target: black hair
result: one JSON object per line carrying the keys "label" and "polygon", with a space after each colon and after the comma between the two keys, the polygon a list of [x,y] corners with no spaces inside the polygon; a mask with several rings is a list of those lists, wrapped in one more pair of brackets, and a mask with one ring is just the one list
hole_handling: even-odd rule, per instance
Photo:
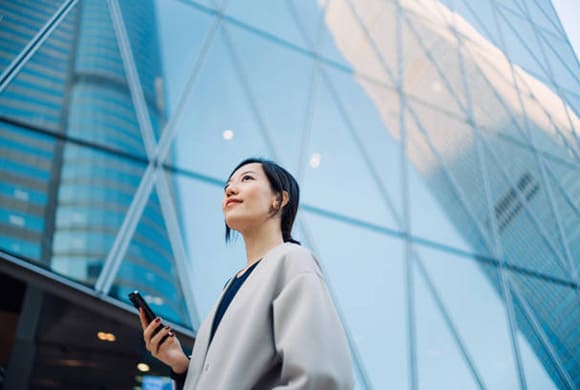
{"label": "black hair", "polygon": [[[248,164],[255,163],[261,164],[264,172],[269,182],[271,190],[280,196],[280,204],[281,206],[282,194],[283,190],[288,193],[288,203],[282,208],[281,223],[281,229],[284,242],[301,243],[291,237],[291,232],[298,209],[299,201],[299,185],[293,176],[285,169],[273,161],[265,159],[252,157],[244,160],[236,166],[228,177],[228,181],[235,172],[241,167]],[[229,243],[231,236],[231,228],[226,224],[225,239]],[[278,212],[280,208],[273,210],[274,214]]]}

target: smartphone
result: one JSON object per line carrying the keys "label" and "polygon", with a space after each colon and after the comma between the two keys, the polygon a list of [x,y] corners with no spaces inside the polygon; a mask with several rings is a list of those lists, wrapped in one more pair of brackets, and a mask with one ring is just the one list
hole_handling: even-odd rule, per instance
{"label": "smartphone", "polygon": [[[150,324],[157,316],[153,311],[139,292],[140,291],[134,290],[136,291],[131,292],[128,296],[130,300],[137,309],[142,308],[144,312],[146,319]],[[165,326],[161,323],[156,329],[153,334],[155,334],[161,330]]]}

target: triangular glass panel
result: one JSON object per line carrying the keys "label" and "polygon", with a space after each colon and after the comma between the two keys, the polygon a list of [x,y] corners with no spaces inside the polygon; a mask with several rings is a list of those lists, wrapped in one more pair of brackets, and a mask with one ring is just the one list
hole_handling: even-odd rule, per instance
{"label": "triangular glass panel", "polygon": [[536,275],[513,274],[514,306],[518,327],[520,334],[518,338],[526,380],[530,388],[570,388],[577,384],[580,372],[580,363],[578,359],[580,348],[578,342],[578,324],[580,320],[580,308],[578,304],[578,296],[573,285],[567,285],[556,280],[552,281]]}
{"label": "triangular glass panel", "polygon": [[[367,97],[355,80],[341,72],[335,72],[325,67],[323,80],[319,80],[313,112],[310,137],[303,154],[308,161],[299,161],[304,168],[302,176],[302,204],[330,212],[345,218],[349,218],[383,227],[398,228],[397,215],[401,215],[400,203],[392,199],[399,199],[398,165],[399,161],[398,156],[400,152],[378,117],[377,109]],[[385,157],[387,151],[394,153]]]}
{"label": "triangular glass panel", "polygon": [[[396,90],[376,83],[361,77],[355,77],[351,74],[330,66],[322,66],[319,84],[320,98],[317,103],[322,105],[317,109],[315,115],[319,116],[321,125],[313,130],[318,132],[328,123],[332,123],[332,119],[329,115],[339,115],[347,130],[355,135],[361,148],[357,151],[372,167],[377,177],[373,174],[377,188],[388,201],[389,213],[393,222],[400,219],[403,208],[403,198],[400,187],[401,183],[401,158],[402,148],[400,144],[402,137],[400,117],[400,100]],[[333,114],[332,104],[337,109],[339,113]],[[333,138],[331,131],[327,132],[329,139]]]}
{"label": "triangular glass panel", "polygon": [[[50,200],[55,207],[51,229],[53,234],[51,268],[55,272],[93,286],[101,272],[106,258],[111,249],[141,180],[145,168],[145,164],[93,148],[82,147],[71,143],[67,143],[55,149],[54,160],[58,162],[53,171],[58,180],[58,189],[51,189],[58,192],[57,198]],[[48,192],[49,199],[52,193]]]}
{"label": "triangular glass panel", "polygon": [[485,136],[483,152],[489,186],[493,201],[493,207],[502,251],[510,265],[557,278],[566,278],[568,267],[556,224],[544,179],[536,158],[530,149],[507,141],[498,136]]}
{"label": "triangular glass panel", "polygon": [[558,89],[554,88],[555,91],[560,92],[561,86],[577,92],[580,88],[580,66],[573,48],[566,42],[549,34],[539,32],[538,34],[543,38],[542,45],[545,49],[550,68],[550,74],[558,85]]}
{"label": "triangular glass panel", "polygon": [[469,28],[473,28],[487,40],[495,44],[501,42],[499,32],[496,27],[494,9],[494,1],[490,0],[484,0],[480,1],[476,4],[468,0],[462,0],[460,1],[453,1],[452,10],[457,13],[454,18],[456,25],[465,26],[466,27],[458,28],[459,31],[463,31]]}
{"label": "triangular glass panel", "polygon": [[327,215],[314,210],[304,209],[301,216],[311,235],[312,242],[304,245],[310,246],[322,265],[338,307],[341,312],[352,343],[360,359],[354,362],[367,375],[359,377],[359,388],[391,388],[402,389],[407,387],[409,374],[408,361],[408,351],[406,339],[407,330],[405,292],[403,253],[403,242],[387,231],[380,231]]}
{"label": "triangular glass panel", "polygon": [[[478,127],[487,132],[500,132],[521,142],[531,143],[526,134],[522,108],[519,97],[521,90],[514,82],[509,62],[498,49],[485,44],[480,44],[470,40],[464,40],[462,44],[463,65],[468,91],[471,109],[471,115]],[[526,77],[531,77],[525,73]]]}
{"label": "triangular glass panel", "polygon": [[187,108],[175,122],[177,130],[171,151],[167,158],[168,163],[203,175],[207,175],[217,180],[227,180],[227,176],[238,163],[249,156],[272,158],[272,154],[259,123],[255,116],[247,93],[244,89],[236,63],[232,61],[232,54],[223,32],[218,30],[202,64],[193,89],[187,97],[185,104]]}
{"label": "triangular glass panel", "polygon": [[[518,65],[528,72],[546,82],[550,79],[546,64],[540,54],[542,52],[535,38],[535,33],[528,21],[506,9],[502,9],[498,14],[498,23],[501,23],[501,28],[503,32],[504,47],[502,48],[512,63]],[[530,37],[534,37],[534,39],[527,39]]]}
{"label": "triangular glass panel", "polygon": [[560,22],[560,18],[556,10],[552,1],[550,0],[534,0],[533,2],[535,6],[537,6],[540,11],[545,17],[548,21],[549,19],[554,26],[554,27],[562,33],[563,29]]}
{"label": "triangular glass panel", "polygon": [[548,185],[550,187],[556,212],[560,222],[559,233],[562,228],[562,233],[557,235],[562,239],[562,243],[567,246],[565,253],[569,253],[569,256],[565,257],[569,260],[568,269],[568,275],[578,274],[580,271],[580,227],[580,170],[578,165],[569,165],[562,161],[558,161],[551,158],[545,158],[544,161]]}
{"label": "triangular glass panel", "polygon": [[359,2],[355,5],[351,2],[330,0],[326,6],[324,34],[320,41],[323,57],[333,62],[339,67],[346,66],[347,70],[366,78],[388,85],[394,85],[396,75],[393,70],[398,58],[394,53],[396,53],[396,36],[395,32],[396,18],[396,10],[394,4],[388,1],[382,2]]}
{"label": "triangular glass panel", "polygon": [[463,78],[465,74],[459,62],[459,49],[457,39],[449,25],[441,21],[437,23],[427,21],[425,15],[406,12],[400,35],[406,38],[403,47],[403,54],[405,61],[404,82],[403,87],[407,95],[422,102],[426,102],[440,109],[462,118],[467,117],[467,102]]}
{"label": "triangular glass panel", "polygon": [[32,6],[24,2],[10,2],[8,1],[0,3],[0,54],[0,74],[4,72],[7,68],[41,30],[55,14],[60,7],[64,4],[63,0],[48,1]]}
{"label": "triangular glass panel", "polygon": [[521,130],[526,133],[526,138],[530,139],[529,133],[534,143],[529,144],[542,151],[558,156],[575,155],[579,153],[577,144],[572,126],[580,127],[580,122],[571,107],[566,105],[562,99],[552,91],[550,87],[525,73],[517,72],[517,81],[523,108],[519,109],[520,113]]}
{"label": "triangular glass panel", "polygon": [[413,234],[422,238],[442,243],[469,252],[490,256],[493,252],[491,227],[487,222],[488,210],[482,173],[477,153],[476,138],[473,130],[468,124],[434,108],[421,104],[409,99],[408,103],[416,118],[410,114],[406,114],[407,146],[407,155],[410,162],[408,179],[409,193],[409,207],[411,230]]}
{"label": "triangular glass panel", "polygon": [[[541,6],[540,4],[550,2],[543,0],[527,1],[527,9],[533,22],[539,27],[543,29],[546,32],[557,37],[561,37],[564,36],[562,29],[559,25],[558,17],[551,13],[547,13],[544,9],[545,5]],[[547,6],[552,8],[551,4]]]}
{"label": "triangular glass panel", "polygon": [[[421,293],[417,295],[418,353],[420,363],[424,363],[426,367],[419,365],[419,373],[426,369],[426,376],[421,379],[429,383],[430,375],[443,380],[453,370],[460,367],[464,368],[465,357],[469,356],[473,368],[461,376],[468,383],[456,386],[460,388],[468,388],[467,384],[473,381],[475,371],[484,388],[518,388],[518,378],[511,340],[510,328],[498,266],[492,259],[479,257],[465,257],[448,252],[433,249],[420,245],[414,245],[415,280]],[[460,340],[465,356],[458,356],[458,340]],[[433,387],[447,388],[442,383],[437,387],[433,381]],[[431,360],[443,360],[432,365]],[[458,338],[452,337],[455,330]],[[436,359],[443,355],[445,359]]]}
{"label": "triangular glass panel", "polygon": [[[283,40],[286,44],[297,45],[301,47],[306,47],[305,36],[306,31],[300,32],[291,14],[292,10],[290,7],[294,5],[289,4],[285,1],[255,0],[247,0],[242,2],[238,1],[229,1],[225,10],[225,14],[237,21],[249,26],[246,30],[252,29],[254,34],[259,34],[262,39],[275,40]],[[305,3],[305,4],[300,6],[302,11],[306,11],[306,4],[310,4],[308,12],[316,12],[316,6],[314,1],[310,2],[305,2],[298,1],[297,3]]]}
{"label": "triangular glass panel", "polygon": [[228,27],[227,31],[234,50],[239,57],[239,76],[245,80],[244,87],[249,89],[250,94],[247,98],[257,111],[262,125],[274,149],[277,158],[282,165],[293,171],[296,167],[301,154],[301,149],[306,142],[303,138],[313,129],[310,121],[313,110],[317,110],[315,100],[316,96],[314,88],[319,81],[318,67],[312,57],[296,50],[286,47],[257,35],[238,28]]}
{"label": "triangular glass panel", "polygon": [[[108,3],[108,10],[111,21],[110,30],[119,45],[120,61],[127,75],[135,74],[135,82],[138,83],[143,96],[135,96],[131,95],[136,108],[138,99],[143,99],[145,111],[141,120],[141,126],[151,126],[153,142],[157,141],[163,125],[166,121],[164,88],[163,84],[162,41],[161,33],[166,31],[160,26],[160,19],[157,13],[171,2],[164,3],[164,7],[156,7],[154,0],[147,1],[125,1]],[[98,15],[101,9],[95,10],[88,2],[83,11]],[[131,77],[126,78],[128,90],[137,90],[138,86],[131,84]],[[173,12],[179,19],[180,12]],[[121,23],[116,21],[122,19]]]}
{"label": "triangular glass panel", "polygon": [[[201,10],[193,3],[173,1],[154,2],[133,2],[121,1],[119,3],[136,68],[144,95],[155,138],[159,141],[160,134],[168,120],[168,116],[177,104],[199,57],[202,53],[202,47],[209,34],[210,28],[217,17]],[[175,39],[176,36],[185,36],[189,39]]]}
{"label": "triangular glass panel", "polygon": [[[450,328],[449,321],[455,320],[447,318],[442,310],[446,310],[445,303],[436,300],[423,274],[418,271],[419,265],[415,265],[413,272],[415,324],[416,330],[416,353],[419,388],[460,388],[464,389],[473,388],[485,388],[480,379],[479,368],[475,365],[470,365],[466,357],[471,352],[464,344],[462,349],[456,338],[462,338],[462,328]],[[449,270],[445,270],[450,275]]]}
{"label": "triangular glass panel", "polygon": [[[192,328],[192,321],[186,305],[184,295],[193,293],[185,290],[180,280],[180,272],[186,272],[178,267],[171,243],[165,217],[159,197],[154,189],[151,194],[133,234],[114,281],[109,294],[116,299],[129,303],[128,294],[134,290],[139,290],[156,314],[163,318],[189,328]],[[190,275],[181,275],[189,279]],[[174,201],[170,198],[163,201]]]}

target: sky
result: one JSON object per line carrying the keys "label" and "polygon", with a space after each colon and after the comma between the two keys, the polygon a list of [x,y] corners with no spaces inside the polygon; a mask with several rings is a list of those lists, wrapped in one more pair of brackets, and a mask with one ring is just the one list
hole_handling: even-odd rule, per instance
{"label": "sky", "polygon": [[580,23],[577,22],[580,18],[580,1],[576,0],[551,0],[560,18],[561,22],[576,53],[577,59],[580,52]]}

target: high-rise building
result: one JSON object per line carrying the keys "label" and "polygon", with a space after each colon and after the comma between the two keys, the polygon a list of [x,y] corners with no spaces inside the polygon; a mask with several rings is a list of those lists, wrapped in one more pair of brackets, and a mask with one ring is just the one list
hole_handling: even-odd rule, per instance
{"label": "high-rise building", "polygon": [[[512,300],[518,325],[543,361],[554,381],[562,387],[571,384],[580,385],[580,310],[578,288],[578,271],[580,264],[580,170],[573,168],[580,161],[578,108],[563,93],[565,75],[531,74],[514,46],[507,47],[502,35],[494,44],[461,15],[442,2],[416,3],[409,1],[330,5],[326,20],[338,47],[358,74],[371,74],[394,87],[389,95],[361,76],[357,79],[380,113],[386,129],[398,140],[405,143],[407,158],[421,174],[451,220],[476,252],[497,260],[508,270],[518,269],[537,277],[531,279],[509,272],[505,281],[483,268],[500,295]],[[404,41],[383,39],[403,32],[407,34]],[[397,87],[406,95],[405,103],[400,103]],[[535,34],[548,34],[532,22]],[[372,23],[377,14],[382,15],[381,23]],[[360,45],[360,36],[368,41]],[[543,279],[554,283],[539,282]]]}
{"label": "high-rise building", "polygon": [[[11,1],[0,3],[0,69],[2,73],[0,100],[0,245],[6,253],[92,289],[101,286],[100,293],[125,302],[130,291],[138,288],[155,310],[170,321],[191,328],[190,318],[185,306],[159,198],[154,194],[144,201],[142,212],[135,216],[136,226],[128,235],[123,260],[112,272],[114,277],[104,281],[103,269],[115,244],[119,245],[119,233],[147,167],[147,154],[141,129],[146,126],[153,140],[157,139],[165,122],[164,94],[154,2],[49,1],[43,2]],[[59,331],[48,326],[39,338],[41,347],[27,358],[35,357],[35,377],[27,386],[40,386],[44,374],[44,362],[50,360],[67,362],[83,355],[73,347],[68,357],[58,353],[49,340]],[[56,316],[64,328],[81,329],[89,318],[75,317],[71,310],[71,324]],[[51,299],[47,293],[43,310],[26,307],[21,310],[36,310],[39,316],[50,315]],[[14,356],[13,371],[25,370]],[[68,375],[55,372],[55,383]],[[120,358],[117,364],[125,367],[127,358]],[[131,85],[139,85],[141,92],[131,91]],[[120,33],[125,37],[122,45],[117,43]],[[136,102],[137,93],[143,96],[143,102]],[[91,337],[78,343],[94,343]]]}
{"label": "high-rise building", "polygon": [[[71,8],[37,51],[18,72],[0,96],[3,148],[2,164],[8,168],[3,183],[3,218],[1,239],[4,247],[58,273],[91,286],[96,284],[144,173],[146,154],[138,116],[143,114],[157,140],[165,119],[161,64],[153,1],[133,8],[130,2],[121,2],[115,11],[105,2],[85,1]],[[190,323],[183,302],[173,263],[173,257],[158,198],[152,195],[140,220],[110,294],[125,301],[128,293],[137,287],[167,316],[184,324]],[[38,5],[25,2],[2,3],[3,21],[1,50],[5,69],[37,31],[66,4],[54,1]],[[134,72],[144,96],[144,111],[139,113],[128,80],[127,68]],[[131,156],[135,162],[114,158],[105,151],[95,152],[81,144],[91,144]],[[33,134],[30,129],[41,129],[45,133],[65,136],[83,143],[65,142],[56,138]],[[120,29],[124,29],[128,40],[126,48],[116,43]],[[121,27],[115,26],[113,19],[116,15],[122,22]],[[136,65],[132,68],[126,64],[132,60]]]}

